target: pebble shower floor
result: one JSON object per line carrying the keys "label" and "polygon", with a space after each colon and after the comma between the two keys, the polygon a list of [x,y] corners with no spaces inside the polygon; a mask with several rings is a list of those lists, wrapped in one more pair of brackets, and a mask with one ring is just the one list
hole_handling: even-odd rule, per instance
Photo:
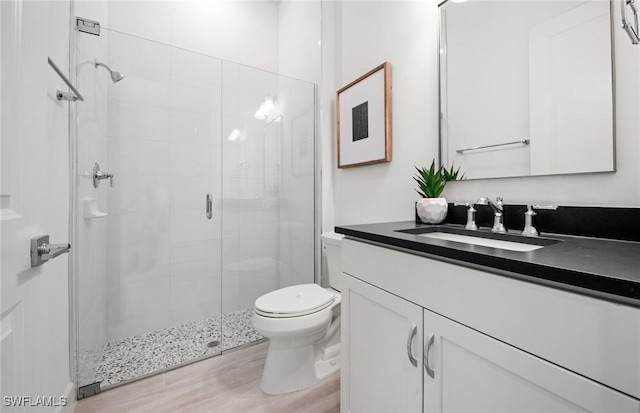
{"label": "pebble shower floor", "polygon": [[[251,322],[252,308],[223,315],[221,332],[221,318],[217,317],[189,323],[107,343],[98,347],[81,351],[79,355],[80,367],[78,381],[80,386],[97,382],[103,388],[187,362],[199,359],[264,338],[254,330]],[[219,345],[208,345],[217,340]]]}

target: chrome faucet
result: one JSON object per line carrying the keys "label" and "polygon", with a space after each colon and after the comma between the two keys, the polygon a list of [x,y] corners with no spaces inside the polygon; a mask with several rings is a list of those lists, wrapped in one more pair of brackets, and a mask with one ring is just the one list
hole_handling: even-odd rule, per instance
{"label": "chrome faucet", "polygon": [[497,233],[507,233],[503,223],[503,206],[504,206],[502,197],[496,197],[496,202],[493,202],[490,198],[486,197],[482,197],[477,200],[476,204],[483,205],[489,205],[492,209],[494,213],[494,224],[490,232]]}

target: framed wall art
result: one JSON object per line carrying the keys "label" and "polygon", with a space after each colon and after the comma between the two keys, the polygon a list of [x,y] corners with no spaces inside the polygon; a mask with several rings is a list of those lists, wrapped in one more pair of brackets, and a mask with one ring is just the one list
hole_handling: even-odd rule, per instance
{"label": "framed wall art", "polygon": [[391,161],[391,68],[389,63],[385,62],[337,91],[336,104],[337,130],[337,162],[338,168],[347,168]]}

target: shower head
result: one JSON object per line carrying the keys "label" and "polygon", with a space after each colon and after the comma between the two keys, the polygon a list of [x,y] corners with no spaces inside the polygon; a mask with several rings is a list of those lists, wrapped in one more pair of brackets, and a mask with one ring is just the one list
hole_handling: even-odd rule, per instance
{"label": "shower head", "polygon": [[115,83],[121,80],[125,77],[125,75],[121,73],[116,71],[112,71],[111,74],[111,78],[113,82],[114,83]]}
{"label": "shower head", "polygon": [[101,66],[107,69],[110,73],[111,79],[113,83],[119,82],[121,80],[125,77],[125,75],[119,72],[112,70],[110,67],[103,63],[97,61],[97,58],[94,63],[95,63],[95,67]]}

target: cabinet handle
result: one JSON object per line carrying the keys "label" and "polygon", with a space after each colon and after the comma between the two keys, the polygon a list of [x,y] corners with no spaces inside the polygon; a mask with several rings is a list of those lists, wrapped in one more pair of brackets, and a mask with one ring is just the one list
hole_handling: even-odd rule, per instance
{"label": "cabinet handle", "polygon": [[435,378],[435,374],[434,370],[430,367],[429,362],[429,354],[435,338],[435,334],[430,336],[431,337],[429,341],[425,343],[424,354],[423,359],[424,357],[424,363],[425,369],[427,373],[431,378]]}
{"label": "cabinet handle", "polygon": [[411,346],[413,338],[416,335],[417,331],[417,325],[413,323],[412,322],[411,327],[407,341],[407,352],[409,360],[414,367],[417,367],[417,359],[413,356]]}

